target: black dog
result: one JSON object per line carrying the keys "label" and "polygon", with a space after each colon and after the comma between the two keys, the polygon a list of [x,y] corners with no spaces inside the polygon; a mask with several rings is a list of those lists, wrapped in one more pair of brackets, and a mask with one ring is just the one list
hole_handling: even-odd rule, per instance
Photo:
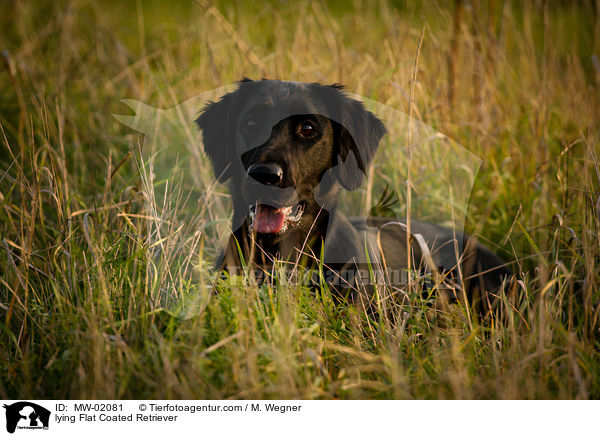
{"label": "black dog", "polygon": [[414,269],[427,270],[439,278],[452,279],[454,289],[464,286],[467,295],[479,303],[482,311],[487,312],[493,305],[495,297],[509,271],[493,253],[473,239],[425,222],[411,221],[410,247],[407,251],[407,228],[403,221],[384,218],[358,219],[350,219],[339,213],[336,207],[340,189],[353,190],[360,186],[386,128],[380,120],[359,102],[348,97],[339,85],[325,86],[318,84],[269,80],[255,81],[243,79],[236,90],[207,105],[196,122],[203,133],[204,148],[212,163],[215,175],[221,181],[229,180],[233,203],[232,234],[218,268],[235,273],[243,265],[252,265],[269,271],[276,259],[313,266],[322,258],[330,287],[344,295],[355,295],[357,289],[373,289],[360,284],[368,277],[364,270],[375,265],[386,272],[385,277],[390,280],[389,270],[405,271],[411,260]]}

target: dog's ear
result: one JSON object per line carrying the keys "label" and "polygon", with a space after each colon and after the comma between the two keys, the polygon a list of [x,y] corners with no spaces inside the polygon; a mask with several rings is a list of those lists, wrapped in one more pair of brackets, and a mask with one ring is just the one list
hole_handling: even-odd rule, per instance
{"label": "dog's ear", "polygon": [[340,122],[334,122],[335,155],[333,164],[338,166],[337,172],[338,180],[345,189],[350,190],[357,189],[361,184],[371,163],[381,139],[387,131],[382,121],[369,111],[365,109],[361,102],[342,95],[340,99],[339,112]]}
{"label": "dog's ear", "polygon": [[[204,149],[212,164],[215,176],[221,182],[226,181],[231,175],[233,162],[235,138],[236,110],[238,101],[241,97],[239,87],[238,90],[232,92],[225,95],[218,101],[207,104],[195,122],[202,132],[203,138]],[[250,79],[245,78],[240,81],[240,85],[247,82],[251,82]]]}

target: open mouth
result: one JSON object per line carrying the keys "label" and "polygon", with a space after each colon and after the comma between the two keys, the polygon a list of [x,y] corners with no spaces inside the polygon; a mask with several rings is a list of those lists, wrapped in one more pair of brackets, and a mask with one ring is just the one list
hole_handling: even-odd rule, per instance
{"label": "open mouth", "polygon": [[284,232],[291,226],[299,221],[304,211],[305,206],[305,202],[300,202],[293,206],[289,206],[281,208],[277,208],[264,204],[257,204],[250,206],[250,216],[252,229],[258,233],[271,234],[279,234]]}

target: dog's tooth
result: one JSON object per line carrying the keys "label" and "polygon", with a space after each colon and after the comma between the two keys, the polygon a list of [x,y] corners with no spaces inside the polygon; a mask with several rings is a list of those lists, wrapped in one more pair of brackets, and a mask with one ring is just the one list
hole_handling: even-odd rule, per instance
{"label": "dog's tooth", "polygon": [[287,216],[287,221],[291,222],[295,222],[294,223],[299,221],[301,217],[303,212],[303,208],[302,208],[299,203],[295,208],[293,215],[292,216],[291,211],[292,207],[290,205],[290,215]]}
{"label": "dog's tooth", "polygon": [[256,203],[255,205],[250,207],[249,209],[250,227],[253,227],[256,215],[256,207],[257,209]]}

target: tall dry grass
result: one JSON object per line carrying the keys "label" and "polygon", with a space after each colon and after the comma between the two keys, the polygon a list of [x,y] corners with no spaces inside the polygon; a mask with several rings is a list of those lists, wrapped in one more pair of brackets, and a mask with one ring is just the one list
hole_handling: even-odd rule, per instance
{"label": "tall dry grass", "polygon": [[[600,397],[599,350],[600,167],[598,158],[600,61],[600,23],[597,4],[568,2],[461,2],[444,4],[354,1],[351,6],[317,1],[231,4],[202,2],[167,5],[157,2],[97,4],[78,0],[69,2],[11,2],[0,17],[2,60],[0,75],[0,322],[0,396],[7,398],[594,398]],[[334,305],[326,290],[317,295],[302,287],[223,286],[210,301],[201,301],[200,315],[184,320],[165,305],[165,293],[187,299],[200,292],[209,266],[201,263],[201,253],[217,253],[189,212],[204,197],[187,178],[152,179],[143,136],[117,122],[111,115],[124,113],[123,98],[134,98],[155,107],[173,107],[198,94],[245,77],[345,83],[349,90],[410,114],[484,158],[470,200],[466,226],[513,266],[517,291],[503,301],[505,320],[483,324],[468,322],[468,308],[458,304],[438,311],[415,295],[395,319],[368,319],[355,306]],[[418,64],[414,58],[423,32]],[[197,173],[208,184],[209,174]]]}

